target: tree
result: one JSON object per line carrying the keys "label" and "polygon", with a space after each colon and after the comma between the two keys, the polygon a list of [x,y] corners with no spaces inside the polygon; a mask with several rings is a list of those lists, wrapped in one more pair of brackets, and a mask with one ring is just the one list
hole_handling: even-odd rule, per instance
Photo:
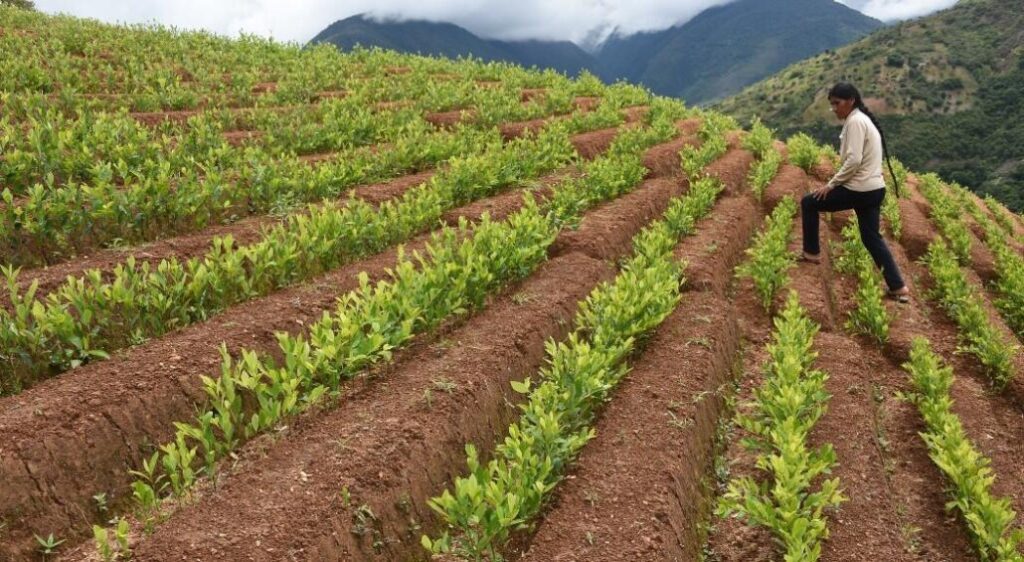
{"label": "tree", "polygon": [[31,0],[0,0],[0,5],[9,5],[18,8],[29,10],[35,10],[34,2]]}

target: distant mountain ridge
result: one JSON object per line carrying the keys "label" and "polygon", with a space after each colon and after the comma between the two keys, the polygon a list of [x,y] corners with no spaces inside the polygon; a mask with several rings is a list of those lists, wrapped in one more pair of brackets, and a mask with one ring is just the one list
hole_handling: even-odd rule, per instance
{"label": "distant mountain ridge", "polygon": [[312,39],[310,43],[329,42],[346,51],[357,44],[452,58],[471,54],[482,59],[508,61],[529,67],[552,68],[574,76],[584,69],[610,82],[620,78],[645,85],[657,94],[681,97],[692,103],[704,103],[739,92],[742,88],[796,61],[854,40],[880,27],[882,23],[832,0],[740,0],[707,10],[687,23],[656,32],[624,36],[614,34],[601,44],[587,42],[593,54],[568,41],[504,41],[484,39],[457,25],[422,21],[375,21],[360,14],[333,23]]}
{"label": "distant mountain ridge", "polygon": [[707,9],[686,23],[659,32],[638,34],[627,37],[611,36],[599,53],[603,77],[608,80],[621,79],[643,84],[659,94],[681,97],[690,101],[703,103],[737,93],[744,87],[772,74],[794,62],[856,40],[883,26],[881,22],[832,0],[741,0]]}
{"label": "distant mountain ridge", "polygon": [[584,69],[598,75],[597,61],[589,54],[570,41],[524,41],[514,42],[483,39],[456,24],[419,21],[374,21],[360,14],[333,23],[312,39],[311,43],[325,42],[334,44],[343,50],[349,50],[358,44],[367,47],[374,46],[404,52],[453,58],[470,55],[489,61],[504,61],[513,62],[527,67],[552,68],[573,76]]}
{"label": "distant mountain ridge", "polygon": [[946,178],[997,197],[1017,211],[1024,211],[1024,103],[1020,100],[1024,89],[1024,0],[962,0],[950,9],[882,29],[845,47],[803,60],[723,101],[718,108],[745,121],[756,115],[783,132],[803,130],[832,143],[839,130],[825,99],[828,86],[839,80],[851,81],[860,88],[874,112],[879,115],[894,155],[916,170],[937,172]]}

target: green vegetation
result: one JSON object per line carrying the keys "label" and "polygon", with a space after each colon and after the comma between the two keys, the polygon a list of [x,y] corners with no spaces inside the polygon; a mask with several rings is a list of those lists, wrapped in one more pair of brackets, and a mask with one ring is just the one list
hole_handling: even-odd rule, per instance
{"label": "green vegetation", "polygon": [[824,511],[845,501],[836,478],[822,479],[836,463],[836,455],[830,443],[812,450],[807,442],[810,431],[825,412],[829,396],[824,389],[828,374],[811,368],[817,355],[812,349],[814,337],[819,328],[805,314],[795,293],[790,293],[786,306],[775,322],[774,342],[768,345],[769,360],[765,366],[765,382],[756,391],[750,414],[737,413],[736,423],[753,436],[743,443],[758,453],[757,467],[767,473],[767,478],[760,480],[745,476],[730,481],[726,493],[720,498],[717,513],[722,517],[738,514],[752,523],[769,528],[782,546],[786,561],[814,561],[820,558],[822,541],[829,536]]}
{"label": "green vegetation", "polygon": [[837,156],[835,149],[827,145],[820,145],[811,137],[802,133],[797,133],[787,139],[787,152],[790,163],[799,167],[809,174],[813,173],[814,168],[821,163],[822,159],[826,159],[832,162],[836,162]]}
{"label": "green vegetation", "polygon": [[729,146],[724,132],[738,128],[736,122],[727,116],[716,113],[702,113],[702,126],[698,132],[701,143],[696,146],[686,146],[680,153],[683,169],[690,181],[694,182],[700,179],[706,166],[726,152]]}
{"label": "green vegetation", "polygon": [[652,107],[652,126],[622,130],[605,155],[581,166],[584,176],[564,180],[544,210],[528,197],[525,208],[499,224],[486,218],[471,227],[464,219],[458,229],[446,228],[435,234],[425,253],[403,258],[387,280],[371,285],[364,275],[359,289],[343,298],[334,314],[326,314],[303,335],[277,334],[282,360],[245,350],[237,361],[225,353],[220,377],[203,379],[209,404],[192,423],[177,423],[175,440],[160,447],[135,475],[134,495],[143,520],[151,522],[157,517],[159,500],[167,492],[180,499],[187,498],[195,481],[203,474],[214,478],[218,461],[247,441],[277,425],[283,419],[308,408],[371,365],[390,360],[393,350],[448,318],[480,308],[490,294],[506,284],[529,274],[546,258],[547,250],[560,228],[576,222],[584,210],[632,190],[646,175],[641,156],[648,147],[671,139],[677,132],[673,123],[687,111],[679,104],[665,101]]}
{"label": "green vegetation", "polygon": [[954,184],[944,191],[947,195],[957,199],[962,207],[983,230],[985,243],[993,255],[997,278],[991,284],[997,295],[994,304],[1011,329],[1020,337],[1024,337],[1024,258],[1008,240],[1012,239],[1006,229],[1013,232],[1007,210],[989,197],[985,204],[997,219],[990,219],[982,210],[967,190],[960,186]]}
{"label": "green vegetation", "polygon": [[993,195],[1017,212],[1024,210],[1024,106],[1018,100],[1024,88],[1024,51],[1019,46],[1019,30],[1024,27],[1024,10],[1000,0],[969,0],[934,15],[885,27],[850,45],[820,54],[791,66],[720,104],[718,108],[748,123],[755,114],[786,134],[803,130],[823,142],[836,143],[838,130],[824,98],[826,88],[843,79],[859,86],[870,108],[879,115],[892,153],[915,170],[936,172],[946,179],[970,186],[979,192]]}
{"label": "green vegetation", "polygon": [[1013,358],[1020,346],[1007,341],[991,322],[976,289],[970,283],[957,262],[957,258],[944,241],[940,239],[930,244],[928,251],[923,259],[935,284],[931,294],[958,325],[962,349],[976,357],[983,366],[997,388],[1003,388],[1016,374],[1013,364]]}
{"label": "green vegetation", "polygon": [[782,162],[782,155],[775,147],[774,131],[765,126],[759,119],[755,119],[749,134],[743,140],[743,147],[755,154],[755,161],[752,165],[747,178],[753,193],[759,200],[762,196],[764,191],[774,178]]}
{"label": "green vegetation", "polygon": [[627,371],[627,359],[636,348],[637,339],[657,326],[677,306],[683,269],[671,253],[679,238],[692,234],[696,221],[709,213],[722,187],[716,179],[698,179],[687,195],[674,199],[662,220],[650,225],[634,238],[634,253],[613,282],[600,285],[580,306],[573,333],[561,343],[548,342],[548,366],[541,371],[539,385],[531,388],[531,379],[512,385],[518,392],[530,394],[519,421],[514,424],[488,464],[481,464],[474,446],[467,445],[468,476],[457,478],[452,490],[430,500],[430,506],[442,516],[447,529],[437,538],[423,537],[423,546],[434,553],[451,553],[477,560],[496,560],[511,531],[526,525],[539,513],[551,491],[563,477],[566,466],[593,435],[590,425],[596,412]]}
{"label": "green vegetation", "polygon": [[915,390],[906,396],[918,407],[928,429],[921,434],[928,447],[931,458],[952,484],[948,489],[952,500],[946,505],[959,511],[970,532],[979,555],[983,561],[1002,562],[1019,562],[1024,561],[1019,549],[1024,542],[1024,530],[1013,527],[1016,515],[1012,507],[1011,499],[995,496],[992,490],[995,479],[989,460],[975,447],[966,434],[958,416],[953,412],[950,391],[954,379],[952,369],[944,365],[925,339],[919,338],[913,342],[910,360],[904,367],[910,374]]}
{"label": "green vegetation", "polygon": [[0,0],[0,6],[6,5],[21,9],[30,10],[34,10],[35,8],[33,0]]}
{"label": "green vegetation", "polygon": [[776,207],[766,220],[766,224],[757,235],[752,245],[746,252],[750,258],[737,269],[737,275],[751,278],[761,302],[766,311],[770,311],[777,291],[789,282],[787,270],[794,265],[795,257],[787,248],[792,235],[793,224],[797,211],[797,202],[787,195]]}
{"label": "green vegetation", "polygon": [[873,338],[880,343],[888,342],[891,317],[883,302],[885,291],[881,277],[869,253],[864,247],[860,237],[858,226],[855,216],[843,229],[838,256],[835,260],[835,267],[838,272],[848,275],[855,275],[858,281],[858,288],[855,294],[856,308],[850,311],[847,327],[856,332]]}
{"label": "green vegetation", "polygon": [[932,220],[951,247],[961,264],[967,265],[971,263],[971,237],[969,229],[962,219],[963,207],[960,200],[950,197],[948,191],[944,189],[940,178],[933,173],[920,176],[920,190],[930,205],[930,213]]}
{"label": "green vegetation", "polygon": [[208,254],[182,262],[173,258],[154,265],[129,260],[116,268],[111,279],[96,269],[79,278],[71,278],[44,299],[35,299],[35,284],[22,295],[17,288],[15,271],[5,268],[13,313],[0,309],[0,342],[6,350],[0,359],[0,390],[13,393],[39,377],[73,368],[93,358],[106,358],[111,351],[204,319],[229,306],[309,278],[412,237],[436,225],[447,210],[539,176],[569,162],[575,153],[569,140],[570,127],[563,122],[533,138],[520,139],[506,145],[494,141],[477,147],[481,153],[449,160],[447,167],[431,180],[376,208],[357,199],[342,205],[328,204],[310,207],[306,213],[291,214],[285,222],[265,231],[262,241],[238,248],[230,236],[215,239]]}

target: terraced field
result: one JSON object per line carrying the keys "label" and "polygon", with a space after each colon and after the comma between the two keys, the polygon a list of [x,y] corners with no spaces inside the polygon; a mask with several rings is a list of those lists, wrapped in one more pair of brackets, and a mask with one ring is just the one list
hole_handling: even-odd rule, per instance
{"label": "terraced field", "polygon": [[0,250],[8,283],[0,311],[0,559],[127,560],[719,560],[1021,560],[1023,384],[1024,222],[1000,206],[928,175],[903,177],[904,197],[887,199],[885,233],[916,294],[910,305],[888,302],[847,213],[828,217],[823,264],[797,263],[799,197],[828,178],[831,162],[814,143],[775,141],[767,128],[739,131],[732,120],[633,88],[495,64],[414,57],[376,50],[347,53],[146,28],[121,28],[0,8],[0,182]]}

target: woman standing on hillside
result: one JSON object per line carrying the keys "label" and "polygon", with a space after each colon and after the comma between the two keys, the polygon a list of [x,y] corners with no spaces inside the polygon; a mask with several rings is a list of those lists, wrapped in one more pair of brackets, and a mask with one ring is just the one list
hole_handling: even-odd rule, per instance
{"label": "woman standing on hillside", "polygon": [[856,214],[862,242],[882,272],[889,289],[888,296],[900,302],[908,302],[910,293],[880,232],[880,208],[887,191],[882,172],[882,160],[888,158],[885,140],[877,121],[865,105],[859,91],[849,83],[838,83],[829,92],[828,97],[832,110],[844,123],[841,135],[840,168],[826,186],[813,191],[802,198],[803,260],[815,263],[820,262],[819,213],[853,209]]}

